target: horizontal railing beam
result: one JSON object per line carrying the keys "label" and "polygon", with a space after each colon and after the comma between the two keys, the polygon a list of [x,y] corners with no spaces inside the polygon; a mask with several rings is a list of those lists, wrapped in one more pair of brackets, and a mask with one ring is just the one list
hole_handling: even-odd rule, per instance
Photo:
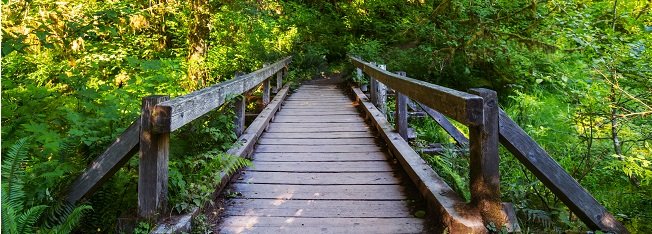
{"label": "horizontal railing beam", "polygon": [[[160,133],[171,132],[200,117],[210,111],[221,106],[227,98],[239,95],[254,88],[270,77],[284,68],[292,61],[290,56],[280,60],[275,63],[248,74],[240,76],[232,80],[220,83],[168,101],[158,104],[154,110],[152,115],[153,131]],[[163,113],[170,113],[169,116]]]}
{"label": "horizontal railing beam", "polygon": [[436,110],[468,126],[478,126],[482,124],[483,116],[482,108],[483,104],[483,100],[479,96],[414,79],[404,76],[400,76],[391,72],[381,69],[360,59],[350,56],[351,62],[365,73],[389,87],[407,96],[412,99],[420,102],[431,108]]}

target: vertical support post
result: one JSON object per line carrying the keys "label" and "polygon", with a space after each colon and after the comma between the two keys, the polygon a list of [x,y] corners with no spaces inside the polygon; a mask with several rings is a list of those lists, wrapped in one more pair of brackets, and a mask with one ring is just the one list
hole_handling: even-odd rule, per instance
{"label": "vertical support post", "polygon": [[[369,99],[370,98],[371,103],[377,106],[377,88],[378,82],[375,78],[370,76],[369,89],[370,95]],[[377,66],[375,62],[371,62],[369,63],[373,66]]]}
{"label": "vertical support post", "polygon": [[[363,78],[363,73],[362,69],[356,67],[356,77],[359,81],[360,80]],[[358,84],[359,88],[360,87],[362,86],[362,82],[360,81]]]}
{"label": "vertical support post", "polygon": [[168,171],[169,133],[155,133],[153,130],[152,117],[156,115],[165,115],[170,116],[170,109],[159,108],[154,112],[155,106],[159,103],[169,100],[169,96],[149,96],[142,99],[141,118],[139,171],[138,186],[138,202],[139,216],[148,219],[153,219],[160,214],[165,212],[167,201]]}
{"label": "vertical support post", "polygon": [[472,89],[468,92],[478,95],[483,98],[483,106],[477,108],[483,108],[483,124],[479,126],[469,127],[470,145],[470,182],[471,204],[478,208],[486,225],[492,223],[500,228],[506,224],[507,218],[502,206],[500,190],[499,157],[498,144],[499,139],[498,110],[497,95],[495,91],[482,88]]}
{"label": "vertical support post", "polygon": [[[382,83],[377,81],[376,85],[377,89],[376,93],[377,95],[376,99],[377,103],[377,107],[382,113],[386,114],[387,112],[386,102],[387,100],[387,87]],[[382,64],[377,66],[382,70],[386,70],[386,65]]]}
{"label": "vertical support post", "polygon": [[278,93],[282,87],[283,86],[282,81],[283,83],[283,70],[279,70],[276,74],[276,84],[275,93]]}
{"label": "vertical support post", "polygon": [[270,78],[268,78],[263,81],[263,90],[262,101],[264,106],[266,106],[270,101],[270,82]]}
{"label": "vertical support post", "polygon": [[234,122],[235,126],[234,130],[237,137],[241,136],[245,129],[245,121],[246,101],[245,94],[243,94],[235,98],[234,107],[235,113],[235,117]]}
{"label": "vertical support post", "polygon": [[[408,97],[401,93],[396,90],[396,101],[395,124],[395,128],[399,134],[404,140],[408,141],[408,118],[407,107]],[[402,71],[398,71],[397,74],[401,76],[406,76],[406,73]]]}

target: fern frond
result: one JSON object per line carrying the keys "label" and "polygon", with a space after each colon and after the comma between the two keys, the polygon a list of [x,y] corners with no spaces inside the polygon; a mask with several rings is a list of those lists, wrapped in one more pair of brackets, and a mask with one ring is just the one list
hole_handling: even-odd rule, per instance
{"label": "fern frond", "polygon": [[18,233],[18,226],[16,222],[16,211],[13,206],[8,205],[8,200],[4,194],[4,190],[3,188],[2,201],[1,217],[2,219],[2,233]]}
{"label": "fern frond", "polygon": [[39,205],[30,208],[18,216],[16,220],[17,226],[17,233],[32,233],[34,230],[34,224],[39,218],[47,206],[43,205]]}
{"label": "fern frond", "polygon": [[64,234],[71,233],[76,226],[77,226],[85,212],[92,209],[93,208],[89,205],[81,205],[77,207],[70,213],[70,214],[66,216],[65,221],[59,225],[54,227],[51,229],[51,233],[62,234]]}
{"label": "fern frond", "polygon": [[26,146],[29,138],[21,138],[13,145],[12,145],[7,153],[3,158],[2,166],[2,177],[3,181],[6,185],[5,189],[6,189],[5,193],[7,201],[6,205],[13,206],[14,210],[19,211],[23,209],[23,202],[25,195],[22,190],[24,183],[22,179],[24,172],[21,168],[22,164],[26,161],[27,155]]}

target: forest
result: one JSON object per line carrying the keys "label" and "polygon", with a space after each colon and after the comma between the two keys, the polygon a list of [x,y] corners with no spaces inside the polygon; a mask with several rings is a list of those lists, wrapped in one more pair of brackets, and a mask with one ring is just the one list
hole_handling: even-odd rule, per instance
{"label": "forest", "polygon": [[[136,212],[138,160],[135,156],[85,202],[71,205],[63,200],[69,185],[140,113],[141,98],[153,94],[181,95],[234,78],[237,72],[251,72],[289,55],[294,56],[286,81],[295,85],[317,77],[337,75],[356,80],[347,54],[386,65],[389,71],[405,71],[409,77],[460,90],[483,86],[497,91],[500,106],[571,175],[633,233],[648,233],[652,228],[652,0],[349,0],[345,1],[287,0],[191,0],[120,0],[102,1],[2,0],[1,69],[2,233],[60,233],[121,232],[115,227]],[[224,153],[234,142],[233,109],[221,108],[172,133],[169,172],[169,208],[180,214],[210,202],[222,171],[232,171],[250,162]],[[501,179],[502,201],[513,203],[523,233],[580,233],[589,229],[550,191],[505,150],[501,149]],[[421,155],[457,191],[468,199],[468,160],[458,155],[463,153],[433,120],[411,122],[417,134],[415,149],[438,141],[450,149],[441,155]],[[133,232],[147,233],[153,224],[140,221]]]}

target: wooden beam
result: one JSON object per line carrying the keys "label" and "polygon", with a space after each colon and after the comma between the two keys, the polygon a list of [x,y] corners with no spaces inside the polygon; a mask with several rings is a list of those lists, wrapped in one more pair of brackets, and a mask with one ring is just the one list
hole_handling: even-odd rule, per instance
{"label": "wooden beam", "polygon": [[275,93],[278,93],[283,86],[283,69],[276,73],[276,80]]}
{"label": "wooden beam", "polygon": [[[395,121],[395,129],[404,140],[408,140],[408,116],[407,103],[409,99],[408,97],[399,92],[396,92]],[[406,72],[400,71],[396,73],[400,76],[406,76]]]}
{"label": "wooden beam", "polygon": [[154,113],[154,107],[159,103],[169,100],[169,96],[150,96],[143,98],[141,117],[140,146],[139,174],[138,181],[138,216],[148,219],[154,219],[166,210],[167,203],[169,141],[169,133],[154,133],[152,120],[156,118],[155,114],[170,114],[168,113]]}
{"label": "wooden beam", "polygon": [[360,108],[364,111],[378,131],[380,135],[386,142],[388,147],[403,169],[415,185],[428,204],[428,210],[436,213],[431,217],[435,217],[437,222],[442,223],[447,230],[451,233],[486,233],[487,230],[482,222],[482,218],[477,210],[468,206],[462,198],[444,182],[430,166],[411,147],[393,128],[382,113],[372,104],[364,93],[357,88],[353,87],[352,88]]}
{"label": "wooden beam", "polygon": [[270,65],[256,71],[194,92],[162,103],[156,106],[155,112],[170,113],[170,116],[157,115],[154,120],[154,131],[159,133],[170,132],[175,130],[210,111],[224,104],[226,98],[232,96],[239,95],[255,87],[280,70],[285,68],[291,61],[291,57],[287,57]]}
{"label": "wooden beam", "polygon": [[499,142],[498,111],[497,95],[495,91],[487,89],[480,88],[469,90],[473,93],[478,95],[483,98],[483,111],[484,115],[483,125],[469,127],[470,143],[470,182],[471,204],[479,208],[484,220],[485,224],[493,223],[498,227],[505,225],[507,221],[507,217],[502,208],[500,189],[499,156],[498,146]]}
{"label": "wooden beam", "polygon": [[499,114],[500,128],[500,142],[530,171],[548,188],[568,206],[571,211],[575,214],[590,228],[594,230],[601,230],[605,232],[620,233],[629,233],[627,229],[593,197],[552,158],[548,155],[546,151],[539,145],[501,109]]}
{"label": "wooden beam", "polygon": [[436,85],[423,81],[401,76],[395,74],[378,68],[366,62],[356,58],[350,57],[353,64],[357,67],[363,69],[363,71],[391,88],[402,93],[412,99],[420,102],[466,125],[476,126],[482,124],[482,98],[475,95]]}
{"label": "wooden beam", "polygon": [[[376,105],[382,113],[386,114],[387,112],[387,108],[386,104],[387,100],[387,86],[381,82],[377,81],[376,79],[377,84],[376,85],[377,90],[376,95],[377,95],[376,100],[377,101]],[[381,64],[377,66],[379,69],[386,70],[386,65],[382,64]]]}
{"label": "wooden beam", "polygon": [[92,193],[107,180],[117,172],[137,151],[139,142],[140,126],[140,117],[138,117],[101,155],[97,157],[75,181],[70,187],[66,199],[69,203],[74,204],[84,197]]}
{"label": "wooden beam", "polygon": [[235,117],[234,122],[235,126],[234,130],[237,137],[239,137],[243,132],[245,128],[246,114],[246,99],[244,95],[240,95],[234,99],[234,105]]}
{"label": "wooden beam", "polygon": [[465,146],[469,144],[468,140],[461,131],[454,126],[444,115],[432,109],[425,105],[418,103],[418,104],[424,111],[429,116],[439,124],[457,143],[458,146]]}
{"label": "wooden beam", "polygon": [[263,83],[262,88],[263,88],[262,101],[263,105],[266,106],[270,101],[271,93],[270,89],[271,89],[270,79],[268,78],[261,83]]}

